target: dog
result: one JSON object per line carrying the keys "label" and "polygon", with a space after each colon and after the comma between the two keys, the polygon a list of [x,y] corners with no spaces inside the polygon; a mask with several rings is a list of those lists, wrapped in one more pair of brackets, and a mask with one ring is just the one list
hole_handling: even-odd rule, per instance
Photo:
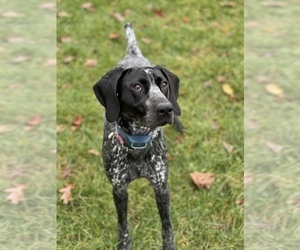
{"label": "dog", "polygon": [[149,180],[155,192],[156,201],[162,224],[163,250],[174,250],[175,246],[170,213],[170,197],[167,184],[168,172],[167,151],[161,126],[173,123],[182,112],[177,102],[179,87],[179,78],[168,70],[160,66],[153,66],[143,55],[137,43],[133,29],[129,23],[125,25],[127,45],[127,54],[122,60],[118,62],[117,66],[102,77],[93,87],[96,98],[106,108],[102,152],[105,172],[113,188],[113,196],[118,217],[118,233],[119,239],[118,250],[130,250],[129,226],[127,220],[127,210],[128,198],[127,187],[131,181],[143,177]]}

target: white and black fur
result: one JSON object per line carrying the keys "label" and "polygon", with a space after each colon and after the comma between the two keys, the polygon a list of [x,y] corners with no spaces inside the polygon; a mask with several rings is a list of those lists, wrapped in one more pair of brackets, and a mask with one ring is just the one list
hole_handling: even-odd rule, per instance
{"label": "white and black fur", "polygon": [[[113,187],[113,196],[118,216],[119,250],[130,250],[129,228],[127,220],[127,208],[128,200],[127,187],[131,181],[143,177],[149,180],[155,191],[157,206],[161,217],[162,225],[163,250],[175,250],[170,211],[170,198],[167,185],[168,167],[166,146],[161,127],[167,123],[172,124],[175,118],[180,115],[181,111],[177,101],[179,86],[179,80],[177,76],[161,66],[153,66],[142,54],[137,44],[133,30],[130,24],[125,24],[127,43],[127,55],[118,63],[116,68],[110,71],[97,82],[93,89],[98,100],[106,109],[106,117],[104,129],[103,148],[103,156],[105,172]],[[136,149],[125,143],[122,134],[151,136],[151,141],[144,148]]]}

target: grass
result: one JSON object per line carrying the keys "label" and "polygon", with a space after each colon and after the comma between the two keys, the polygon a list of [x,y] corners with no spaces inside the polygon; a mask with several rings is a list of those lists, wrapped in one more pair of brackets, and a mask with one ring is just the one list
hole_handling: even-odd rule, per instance
{"label": "grass", "polygon": [[[1,74],[0,93],[0,103],[1,111],[0,124],[8,126],[10,131],[0,133],[0,176],[1,180],[0,185],[1,194],[0,205],[0,249],[13,249],[17,250],[32,249],[53,249],[56,243],[55,208],[55,155],[52,151],[56,148],[55,125],[56,119],[55,67],[46,65],[47,60],[55,58],[55,16],[53,12],[40,8],[41,2],[37,0],[19,1],[8,1],[1,5],[1,22],[0,43],[1,51],[0,68]],[[23,184],[28,187],[24,192],[24,200],[15,206],[5,199],[8,194],[3,190],[11,188],[18,184]],[[24,127],[29,118],[38,115],[43,121],[31,131],[25,131]],[[20,56],[26,56],[27,60],[17,63],[11,62]],[[23,172],[13,177],[9,177],[21,168]]]}
{"label": "grass", "polygon": [[[116,215],[111,192],[111,186],[104,174],[101,156],[96,156],[88,153],[89,148],[101,151],[103,119],[103,109],[97,102],[92,91],[92,87],[96,81],[115,65],[125,52],[125,42],[122,24],[110,16],[114,12],[124,13],[129,10],[127,20],[133,24],[139,41],[143,37],[150,40],[150,44],[139,43],[142,50],[149,60],[166,67],[177,75],[181,80],[179,101],[182,111],[181,119],[185,127],[185,132],[182,139],[171,126],[164,128],[166,138],[171,159],[169,163],[170,171],[169,182],[172,204],[172,213],[177,249],[243,249],[243,208],[235,203],[243,197],[243,1],[235,1],[235,7],[223,6],[217,2],[205,1],[157,1],[152,5],[163,17],[150,10],[147,1],[90,1],[96,11],[90,12],[80,8],[83,1],[71,0],[58,2],[58,12],[65,11],[70,16],[58,18],[57,40],[58,44],[57,111],[57,123],[65,129],[58,134],[58,176],[67,169],[71,168],[71,175],[65,179],[58,178],[58,189],[69,183],[76,185],[72,192],[73,200],[66,206],[58,198],[57,213],[57,249],[115,249],[117,238]],[[161,245],[161,229],[153,192],[146,180],[140,179],[130,184],[129,218],[133,249],[159,249]],[[192,183],[189,174],[195,171],[215,173],[216,179],[210,190],[197,190]],[[236,99],[232,100],[222,92],[219,75],[232,86]],[[71,129],[72,122],[77,115],[83,116],[83,123],[74,133]],[[85,67],[85,61],[89,58],[97,59],[98,63],[95,67]],[[232,153],[227,153],[222,144],[223,140],[235,146]],[[108,39],[111,32],[121,34],[118,39]],[[67,64],[62,61],[68,56],[73,56],[74,60]],[[60,39],[64,36],[70,37],[71,41],[64,43]],[[211,123],[216,122],[220,128],[213,129]]]}
{"label": "grass", "polygon": [[[300,144],[299,129],[299,119],[295,119],[299,113],[299,87],[298,80],[299,56],[300,51],[295,42],[299,35],[299,30],[295,26],[294,22],[300,7],[292,1],[284,1],[283,5],[275,6],[262,5],[249,1],[246,6],[245,19],[245,106],[245,125],[254,120],[258,125],[256,129],[245,128],[245,172],[252,175],[252,181],[245,191],[245,249],[261,249],[265,250],[278,249],[298,249],[300,244],[299,235],[299,182],[299,148]],[[285,98],[279,98],[266,92],[266,84],[275,84],[282,89]],[[268,140],[283,147],[281,152],[275,153],[265,146]]]}

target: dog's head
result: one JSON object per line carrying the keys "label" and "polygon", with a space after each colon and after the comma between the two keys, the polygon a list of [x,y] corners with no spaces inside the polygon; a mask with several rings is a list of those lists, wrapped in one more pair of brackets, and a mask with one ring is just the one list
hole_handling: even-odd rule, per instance
{"label": "dog's head", "polygon": [[138,125],[148,127],[162,126],[168,123],[172,124],[175,115],[179,116],[181,111],[177,101],[179,86],[179,81],[178,77],[166,69],[160,66],[154,66],[156,67],[134,68],[125,69],[121,68],[116,68],[107,73],[107,74],[94,85],[93,90],[98,100],[106,109],[106,117],[109,122],[116,121],[118,117],[122,115],[125,116]]}

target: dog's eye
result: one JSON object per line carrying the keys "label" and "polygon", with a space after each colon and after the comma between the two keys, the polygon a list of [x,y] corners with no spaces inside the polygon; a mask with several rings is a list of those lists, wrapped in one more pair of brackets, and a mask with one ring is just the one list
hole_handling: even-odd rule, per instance
{"label": "dog's eye", "polygon": [[132,88],[133,88],[133,90],[137,91],[141,91],[142,89],[141,85],[137,83],[135,84],[134,84]]}
{"label": "dog's eye", "polygon": [[161,89],[167,88],[168,87],[168,83],[166,82],[162,82],[160,85]]}

